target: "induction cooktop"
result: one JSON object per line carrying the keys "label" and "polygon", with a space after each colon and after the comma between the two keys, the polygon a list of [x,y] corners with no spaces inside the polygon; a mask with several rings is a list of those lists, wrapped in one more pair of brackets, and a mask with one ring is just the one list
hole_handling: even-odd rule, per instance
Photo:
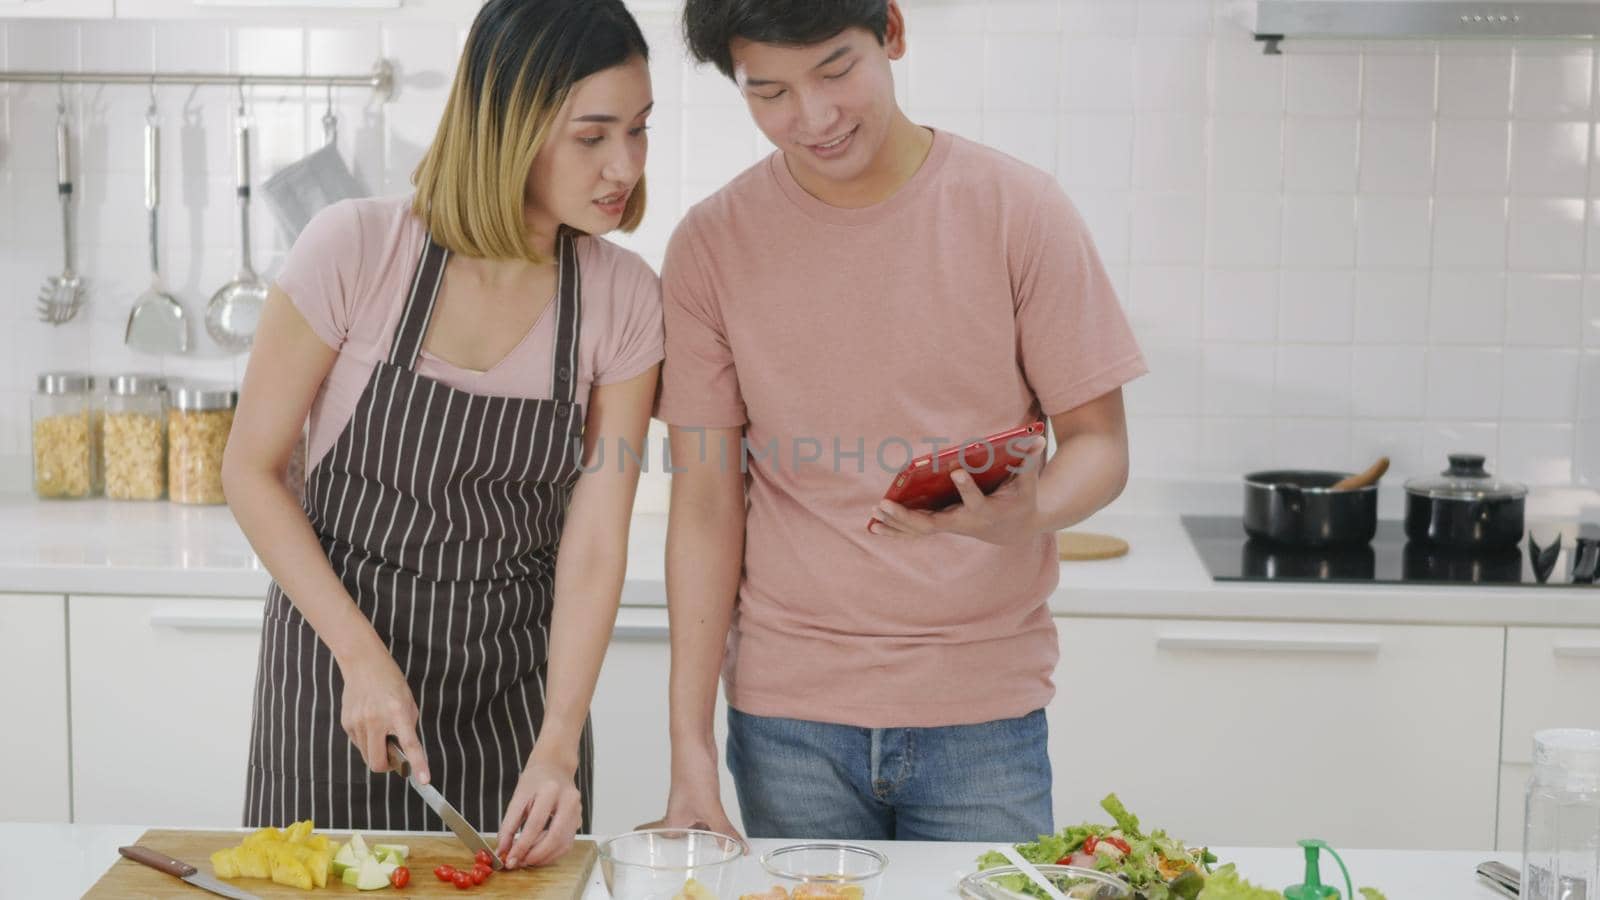
{"label": "induction cooktop", "polygon": [[[1313,549],[1282,546],[1247,536],[1240,516],[1184,516],[1181,521],[1214,581],[1263,582],[1312,582],[1358,584],[1451,584],[1489,586],[1595,588],[1600,559],[1600,525],[1571,523],[1534,523],[1517,546],[1491,551],[1461,552],[1408,541],[1401,521],[1382,520],[1370,544],[1338,548]],[[1550,550],[1559,538],[1559,551]]]}

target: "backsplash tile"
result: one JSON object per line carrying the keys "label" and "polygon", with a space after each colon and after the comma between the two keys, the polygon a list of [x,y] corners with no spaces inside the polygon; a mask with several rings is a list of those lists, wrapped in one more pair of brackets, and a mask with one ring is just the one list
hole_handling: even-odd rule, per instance
{"label": "backsplash tile", "polygon": [[1438,101],[1440,114],[1449,117],[1504,117],[1510,113],[1512,74],[1512,55],[1508,50],[1487,44],[1487,55],[1475,55],[1482,47],[1468,46],[1442,54],[1439,61],[1439,84]]}
{"label": "backsplash tile", "polygon": [[1576,275],[1533,275],[1514,273],[1507,278],[1507,344],[1520,346],[1578,347],[1583,340],[1583,283]]}
{"label": "backsplash tile", "polygon": [[[1446,451],[1480,450],[1508,477],[1600,487],[1600,184],[1593,47],[1483,43],[1295,44],[1271,58],[1223,12],[1228,0],[943,0],[907,3],[910,53],[894,66],[899,94],[914,120],[988,142],[1056,175],[1082,214],[1149,354],[1153,375],[1128,389],[1135,477],[1235,477],[1243,469],[1282,464],[1351,467],[1384,452],[1399,477],[1440,469]],[[126,86],[68,88],[78,165],[79,258],[94,294],[80,319],[54,330],[31,320],[32,286],[60,263],[52,173],[56,88],[0,85],[0,271],[25,297],[0,313],[0,454],[25,473],[27,403],[35,374],[44,368],[146,369],[236,381],[245,361],[221,354],[197,331],[197,351],[182,360],[144,357],[121,344],[128,305],[146,283],[140,147],[148,91]],[[398,97],[376,105],[359,89],[336,92],[340,150],[369,190],[401,193],[433,134],[466,28],[375,17],[367,24],[0,21],[0,57],[7,68],[104,68],[287,72],[365,71],[380,53],[397,67]],[[651,206],[641,229],[618,239],[657,264],[681,212],[771,149],[752,125],[739,92],[718,72],[686,63],[673,20],[646,17],[658,108],[652,119]],[[237,263],[232,177],[234,91],[227,88],[162,88],[157,96],[164,141],[163,265],[186,307],[194,314]],[[252,89],[257,180],[321,144],[322,90]],[[287,248],[262,203],[255,206],[255,262],[270,274]],[[640,508],[664,505],[664,474],[647,473]]]}
{"label": "backsplash tile", "polygon": [[1527,47],[1517,50],[1513,112],[1519,118],[1537,119],[1552,118],[1569,118],[1588,119],[1593,97],[1593,50],[1589,48],[1574,49],[1562,46],[1549,48]]}

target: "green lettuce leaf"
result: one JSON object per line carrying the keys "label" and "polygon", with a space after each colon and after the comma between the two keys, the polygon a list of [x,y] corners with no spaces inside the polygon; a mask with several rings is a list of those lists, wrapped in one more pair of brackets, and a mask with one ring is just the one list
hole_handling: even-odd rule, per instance
{"label": "green lettuce leaf", "polygon": [[1199,895],[1199,900],[1283,900],[1283,895],[1276,891],[1257,887],[1240,877],[1234,865],[1228,864],[1220,868],[1206,879],[1206,883]]}
{"label": "green lettuce leaf", "polygon": [[1102,800],[1100,805],[1113,819],[1126,837],[1130,839],[1142,835],[1138,818],[1127,810],[1115,793],[1110,793]]}

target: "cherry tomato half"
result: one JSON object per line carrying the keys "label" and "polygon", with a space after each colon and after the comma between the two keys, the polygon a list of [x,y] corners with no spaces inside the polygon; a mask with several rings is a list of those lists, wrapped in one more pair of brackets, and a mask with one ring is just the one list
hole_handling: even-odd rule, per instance
{"label": "cherry tomato half", "polygon": [[492,871],[493,863],[493,855],[487,849],[479,849],[474,855],[475,863],[481,864],[490,867]]}
{"label": "cherry tomato half", "polygon": [[455,868],[447,864],[438,866],[434,870],[435,875],[441,882],[451,882],[453,877],[456,872]]}
{"label": "cherry tomato half", "polygon": [[471,874],[465,871],[456,871],[452,877],[452,882],[457,889],[465,890],[473,886],[473,882]]}
{"label": "cherry tomato half", "polygon": [[411,874],[408,868],[404,866],[399,866],[391,874],[389,879],[392,886],[397,889],[406,887],[410,880]]}
{"label": "cherry tomato half", "polygon": [[472,881],[476,885],[480,885],[486,881],[492,873],[492,869],[488,866],[479,863],[474,865],[471,874]]}

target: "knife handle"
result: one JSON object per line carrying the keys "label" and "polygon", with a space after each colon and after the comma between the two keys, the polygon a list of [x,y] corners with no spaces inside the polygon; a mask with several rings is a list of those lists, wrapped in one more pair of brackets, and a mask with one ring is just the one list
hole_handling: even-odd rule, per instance
{"label": "knife handle", "polygon": [[402,751],[396,737],[392,735],[387,735],[386,740],[387,759],[391,770],[402,777],[408,777],[412,774],[409,761]]}
{"label": "knife handle", "polygon": [[129,859],[179,878],[185,878],[198,872],[195,867],[176,859],[139,845],[118,847],[119,854]]}

